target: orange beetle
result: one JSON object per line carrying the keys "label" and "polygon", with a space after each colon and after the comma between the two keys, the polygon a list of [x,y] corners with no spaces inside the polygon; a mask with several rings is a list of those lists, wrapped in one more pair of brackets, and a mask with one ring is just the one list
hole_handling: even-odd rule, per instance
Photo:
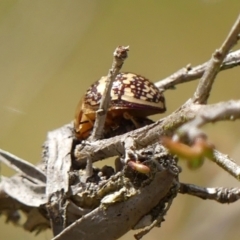
{"label": "orange beetle", "polygon": [[[153,114],[162,113],[166,111],[164,96],[154,84],[144,77],[133,73],[119,73],[115,79],[111,91],[111,100],[109,106],[105,124],[105,128],[109,127],[113,129],[118,127],[118,124],[124,119],[130,119],[134,124],[137,129],[139,126],[137,120],[139,118],[145,118]],[[75,116],[75,120],[74,122],[76,137],[81,140],[88,138],[93,127],[96,116],[96,111],[98,110],[105,87],[106,76],[102,78],[94,83],[88,90],[78,105]]]}

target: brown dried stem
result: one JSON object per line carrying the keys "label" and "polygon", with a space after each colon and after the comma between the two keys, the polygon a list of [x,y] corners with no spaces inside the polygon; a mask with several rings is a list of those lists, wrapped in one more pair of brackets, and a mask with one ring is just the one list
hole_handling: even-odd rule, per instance
{"label": "brown dried stem", "polygon": [[46,181],[46,177],[44,173],[39,169],[32,164],[27,161],[20,158],[12,154],[1,149],[0,150],[0,162],[2,162],[16,171],[26,176],[34,182],[38,182],[45,183]]}
{"label": "brown dried stem", "polygon": [[[205,134],[201,131],[200,127],[208,123],[213,123],[218,121],[233,120],[240,119],[240,100],[236,101],[231,100],[233,101],[223,102],[211,105],[202,105],[201,109],[193,120],[187,123],[180,127],[174,137],[174,139],[179,141],[179,139],[188,138],[192,142],[199,137],[205,136]],[[214,155],[213,161],[215,162],[226,171],[236,178],[238,180],[240,180],[240,167],[231,160],[230,158],[215,150],[213,153]]]}
{"label": "brown dried stem", "polygon": [[239,38],[240,28],[240,15],[239,15],[229,34],[226,39],[223,43],[220,49],[216,50],[211,59],[200,81],[192,99],[193,103],[205,104],[207,101],[215,78],[219,71],[223,61],[226,56],[231,49],[237,42]]}
{"label": "brown dried stem", "polygon": [[240,100],[236,101],[231,100],[233,101],[223,102],[211,105],[203,106],[202,107],[199,112],[196,116],[195,119],[185,124],[181,127],[179,128],[178,132],[180,135],[180,137],[183,137],[188,136],[189,140],[193,140],[198,137],[202,134],[200,129],[199,128],[208,123],[213,123],[219,121],[231,120],[235,120],[240,118]]}
{"label": "brown dried stem", "polygon": [[231,189],[219,187],[220,188],[205,188],[191,184],[187,184],[181,183],[180,186],[179,192],[183,194],[186,194],[198,197],[205,200],[214,200],[220,203],[232,203],[240,199],[240,189],[236,188],[229,188]]}
{"label": "brown dried stem", "polygon": [[214,153],[214,158],[212,159],[216,164],[222,168],[232,176],[236,178],[238,180],[240,180],[240,166],[237,165],[228,155],[224,155],[224,154],[216,150],[214,150],[213,155]]}
{"label": "brown dried stem", "polygon": [[88,140],[93,141],[100,139],[102,136],[104,126],[107,113],[107,111],[111,98],[111,97],[110,93],[112,88],[112,84],[120,70],[124,62],[127,57],[127,52],[129,51],[129,47],[128,47],[121,46],[117,47],[113,54],[114,57],[112,67],[109,71],[107,76],[105,89],[102,97],[98,111],[96,113],[96,119],[94,125],[93,131],[91,136]]}
{"label": "brown dried stem", "polygon": [[[155,83],[155,84],[161,91],[165,91],[169,89],[173,89],[176,85],[192,81],[201,78],[210,62],[211,61],[207,61],[207,62],[192,68],[193,67],[188,66],[181,69],[174,73],[170,76],[166,78]],[[240,50],[238,50],[228,54],[224,60],[220,68],[220,71],[226,70],[240,65]]]}

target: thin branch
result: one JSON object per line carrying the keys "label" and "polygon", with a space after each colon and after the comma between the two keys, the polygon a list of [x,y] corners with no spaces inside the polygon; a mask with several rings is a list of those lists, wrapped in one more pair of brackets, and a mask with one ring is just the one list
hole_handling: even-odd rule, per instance
{"label": "thin branch", "polygon": [[42,184],[36,184],[25,178],[21,176],[16,176],[9,178],[4,177],[2,176],[3,189],[4,191],[10,198],[15,199],[21,203],[27,206],[34,207],[38,207],[43,204],[46,204],[47,200],[46,195],[46,186]]}
{"label": "thin branch", "polygon": [[[164,92],[168,89],[173,89],[176,85],[195,80],[201,78],[205,71],[210,61],[206,62],[193,68],[189,66],[187,66],[179,70],[170,76],[166,78],[155,83],[156,86]],[[220,68],[220,71],[229,69],[240,65],[240,50],[238,50],[228,54],[225,59]]]}
{"label": "thin branch", "polygon": [[195,119],[185,124],[181,127],[180,127],[178,131],[179,137],[183,137],[188,136],[188,137],[191,141],[200,136],[202,136],[202,132],[199,128],[206,124],[211,122],[213,123],[218,121],[231,120],[235,120],[240,118],[240,100],[236,101],[232,100],[231,101],[223,102],[215,104],[205,106],[203,105],[201,109],[197,115],[196,115]]}
{"label": "thin branch", "polygon": [[0,162],[2,162],[11,168],[20,173],[23,174],[33,181],[36,182],[45,183],[46,181],[46,176],[42,171],[32,164],[27,161],[20,158],[8,152],[1,149],[0,150]]}
{"label": "thin branch", "polygon": [[232,176],[236,178],[238,180],[240,180],[240,166],[239,166],[227,155],[225,155],[220,152],[216,150],[214,150],[214,158],[212,159],[215,163],[226,171]]}
{"label": "thin branch", "polygon": [[240,15],[239,15],[229,34],[224,42],[220,48],[220,49],[216,50],[211,59],[209,64],[204,73],[204,74],[200,80],[197,88],[194,94],[192,101],[196,103],[203,104],[207,102],[212,86],[216,76],[219,71],[223,61],[226,56],[231,49],[237,42],[239,38],[240,28]]}
{"label": "thin branch", "polygon": [[117,47],[113,54],[114,57],[112,67],[109,71],[107,76],[105,88],[103,94],[98,111],[96,113],[96,118],[92,134],[89,140],[94,141],[101,138],[102,136],[104,126],[107,113],[107,111],[111,98],[111,94],[112,84],[120,70],[124,62],[124,61],[127,57],[127,51],[129,51],[129,47],[128,47],[121,46]]}
{"label": "thin branch", "polygon": [[232,203],[240,199],[240,189],[236,188],[229,188],[231,189],[219,187],[220,188],[205,188],[201,187],[191,184],[187,184],[181,183],[180,186],[179,192],[183,194],[187,194],[198,197],[205,200],[207,199],[210,200],[214,200],[220,203]]}
{"label": "thin branch", "polygon": [[[219,103],[210,105],[203,105],[201,109],[194,119],[188,122],[179,128],[177,132],[173,138],[178,141],[186,137],[192,142],[199,137],[205,137],[205,135],[200,128],[204,125],[208,123],[213,123],[218,121],[233,120],[240,119],[240,100],[236,101],[232,101],[224,102]],[[213,154],[213,158],[210,159],[215,162],[222,168],[238,180],[240,180],[240,167],[235,163],[227,156],[221,153],[214,149]]]}
{"label": "thin branch", "polygon": [[135,239],[139,240],[140,239],[145,235],[150,232],[153,228],[157,226],[160,227],[162,222],[164,221],[164,216],[166,215],[172,204],[173,200],[176,196],[179,189],[180,185],[178,182],[175,187],[176,194],[172,193],[174,192],[172,189],[170,196],[167,196],[168,200],[167,203],[164,203],[165,207],[163,208],[161,212],[152,223],[144,228],[139,232],[134,235]]}

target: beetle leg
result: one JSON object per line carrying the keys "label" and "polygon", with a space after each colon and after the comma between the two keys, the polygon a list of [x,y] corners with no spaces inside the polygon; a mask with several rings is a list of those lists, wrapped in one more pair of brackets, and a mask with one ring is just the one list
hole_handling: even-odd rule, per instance
{"label": "beetle leg", "polygon": [[124,118],[128,120],[131,120],[133,124],[134,124],[136,128],[140,128],[140,125],[139,124],[132,115],[127,112],[124,112],[123,115]]}
{"label": "beetle leg", "polygon": [[90,123],[93,127],[94,123],[88,116],[84,114],[85,119],[83,120],[85,121],[81,121],[80,124],[89,123]]}
{"label": "beetle leg", "polygon": [[83,140],[81,139],[85,139],[88,138],[93,127],[94,123],[86,114],[82,114],[81,118],[77,127],[77,129],[75,126],[75,130],[77,138]]}

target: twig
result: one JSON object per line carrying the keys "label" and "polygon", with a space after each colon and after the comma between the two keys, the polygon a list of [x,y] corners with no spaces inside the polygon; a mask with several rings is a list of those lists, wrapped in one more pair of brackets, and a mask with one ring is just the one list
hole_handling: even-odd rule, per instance
{"label": "twig", "polygon": [[214,158],[212,159],[215,163],[226,171],[231,175],[237,179],[238,180],[240,180],[240,166],[237,165],[229,156],[225,155],[220,152],[216,150],[214,150]]}
{"label": "twig", "polygon": [[160,227],[162,222],[164,221],[164,217],[167,213],[170,208],[175,197],[176,197],[179,190],[179,181],[171,191],[171,194],[169,194],[170,196],[165,197],[168,198],[168,201],[164,203],[164,207],[161,211],[161,212],[149,226],[147,226],[141,230],[141,231],[134,235],[135,239],[140,239],[145,235],[151,231],[151,229],[152,229],[157,226]]}
{"label": "twig", "polygon": [[220,69],[220,67],[226,55],[237,42],[239,38],[240,28],[240,15],[239,15],[229,34],[224,42],[220,48],[220,49],[216,50],[211,59],[208,66],[205,71],[204,74],[200,80],[197,88],[195,92],[192,100],[194,103],[205,104],[207,101],[214,81],[216,76]]}
{"label": "twig", "polygon": [[[205,137],[205,134],[201,131],[200,127],[208,123],[227,120],[234,120],[240,118],[240,100],[236,101],[231,100],[233,101],[223,102],[211,105],[203,105],[199,112],[196,116],[194,120],[190,121],[179,128],[173,138],[178,141],[186,137],[192,142],[199,137]],[[236,164],[227,156],[215,150],[214,150],[213,154],[213,159],[210,159],[215,162],[222,168],[238,180],[240,180],[240,167]]]}
{"label": "twig", "polygon": [[234,188],[230,188],[230,189],[219,187],[221,188],[205,188],[201,187],[191,184],[187,184],[181,183],[179,192],[183,194],[187,194],[198,197],[205,200],[207,199],[210,200],[214,200],[220,203],[232,203],[240,199],[240,189]]}
{"label": "twig", "polygon": [[36,184],[32,182],[26,178],[17,175],[10,178],[7,178],[2,176],[3,189],[9,198],[15,199],[19,202],[27,206],[32,207],[38,207],[43,204],[47,203],[46,192],[46,186],[43,184]]}
{"label": "twig", "polygon": [[236,101],[231,101],[223,102],[215,104],[204,106],[203,105],[201,109],[199,112],[196,116],[195,119],[185,124],[181,127],[180,127],[178,131],[179,137],[183,137],[187,136],[190,140],[193,140],[199,136],[203,135],[202,134],[201,130],[199,128],[208,123],[226,120],[232,120],[239,119],[240,117],[240,100]]}
{"label": "twig", "polygon": [[1,149],[0,150],[0,162],[2,162],[4,163],[11,168],[20,173],[25,175],[26,176],[34,182],[46,183],[46,176],[42,171],[32,164],[12,154]]}
{"label": "twig", "polygon": [[[209,64],[210,60],[206,62],[193,68],[189,66],[187,66],[179,70],[170,76],[166,78],[155,83],[156,86],[164,92],[168,89],[173,89],[176,85],[184,83],[198,79],[203,75],[206,68]],[[221,71],[229,69],[240,65],[240,50],[238,50],[228,54],[225,59],[220,68]]]}
{"label": "twig", "polygon": [[129,47],[120,46],[118,47],[117,47],[113,54],[114,57],[112,67],[109,71],[107,76],[105,89],[102,97],[98,111],[96,113],[96,119],[94,125],[93,131],[91,136],[88,140],[93,141],[100,139],[102,137],[103,129],[105,122],[107,111],[111,98],[111,94],[112,84],[120,70],[124,62],[124,61],[127,57],[127,51],[129,51]]}

